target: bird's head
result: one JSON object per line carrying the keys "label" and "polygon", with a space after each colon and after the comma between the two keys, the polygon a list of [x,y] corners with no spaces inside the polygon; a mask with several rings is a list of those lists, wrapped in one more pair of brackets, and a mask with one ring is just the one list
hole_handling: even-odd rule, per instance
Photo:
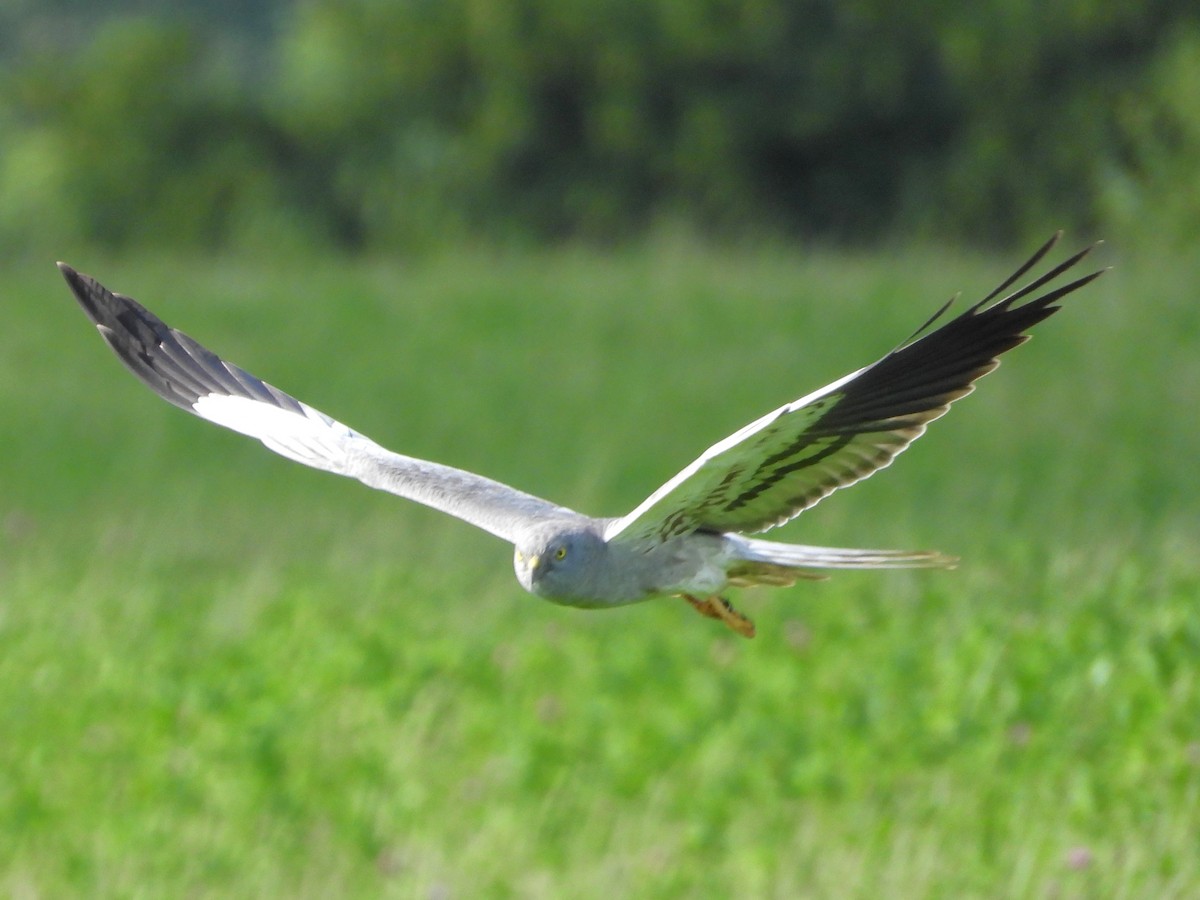
{"label": "bird's head", "polygon": [[527,591],[548,599],[567,603],[587,599],[596,565],[605,547],[603,538],[594,531],[575,527],[543,529],[515,545],[514,567],[518,580]]}

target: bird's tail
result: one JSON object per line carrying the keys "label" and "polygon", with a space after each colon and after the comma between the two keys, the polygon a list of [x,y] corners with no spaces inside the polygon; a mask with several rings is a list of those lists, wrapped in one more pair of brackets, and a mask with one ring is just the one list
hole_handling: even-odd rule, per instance
{"label": "bird's tail", "polygon": [[908,551],[823,547],[782,543],[736,536],[737,556],[727,572],[731,584],[737,586],[762,585],[790,585],[801,579],[818,580],[829,577],[816,570],[829,569],[946,568],[953,568],[958,559],[933,551]]}

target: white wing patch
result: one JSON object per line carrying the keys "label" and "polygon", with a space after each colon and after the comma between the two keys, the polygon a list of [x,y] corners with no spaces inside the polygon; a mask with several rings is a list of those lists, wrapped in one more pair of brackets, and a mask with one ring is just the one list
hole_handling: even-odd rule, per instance
{"label": "white wing patch", "polygon": [[302,413],[248,398],[217,394],[209,394],[198,398],[192,405],[193,411],[199,416],[213,423],[261,441],[266,447],[283,456],[306,465],[337,473],[344,473],[347,464],[345,441],[362,437],[351,429],[303,403],[299,403]]}

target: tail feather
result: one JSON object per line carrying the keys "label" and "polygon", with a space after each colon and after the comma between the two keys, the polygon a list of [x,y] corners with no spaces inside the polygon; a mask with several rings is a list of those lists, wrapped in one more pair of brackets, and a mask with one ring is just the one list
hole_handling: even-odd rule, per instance
{"label": "tail feather", "polygon": [[909,551],[824,547],[782,543],[737,536],[738,560],[729,569],[730,582],[738,585],[759,584],[790,584],[800,579],[819,579],[825,576],[810,569],[953,568],[958,559],[935,551]]}

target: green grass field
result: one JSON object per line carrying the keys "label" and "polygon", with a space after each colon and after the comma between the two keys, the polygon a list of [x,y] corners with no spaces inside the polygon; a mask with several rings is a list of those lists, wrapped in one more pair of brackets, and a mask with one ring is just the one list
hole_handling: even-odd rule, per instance
{"label": "green grass field", "polygon": [[[0,723],[0,895],[19,897],[1098,897],[1186,897],[1200,892],[1200,310],[1197,260],[1127,258],[1105,247],[1099,261],[1117,268],[1070,303],[885,474],[832,498],[776,535],[813,543],[938,549],[963,556],[957,571],[840,574],[828,582],[738,595],[760,636],[747,642],[673,600],[590,614],[545,604],[519,590],[507,546],[452,519],[287,461],[160,402],[116,364],[49,263],[6,270],[0,350]],[[711,443],[758,415],[882,355],[956,290],[979,297],[1019,260],[902,252],[717,251],[665,241],[635,252],[460,253],[410,264],[69,259],[248,369],[393,448],[477,470],[590,513],[621,514]]]}

